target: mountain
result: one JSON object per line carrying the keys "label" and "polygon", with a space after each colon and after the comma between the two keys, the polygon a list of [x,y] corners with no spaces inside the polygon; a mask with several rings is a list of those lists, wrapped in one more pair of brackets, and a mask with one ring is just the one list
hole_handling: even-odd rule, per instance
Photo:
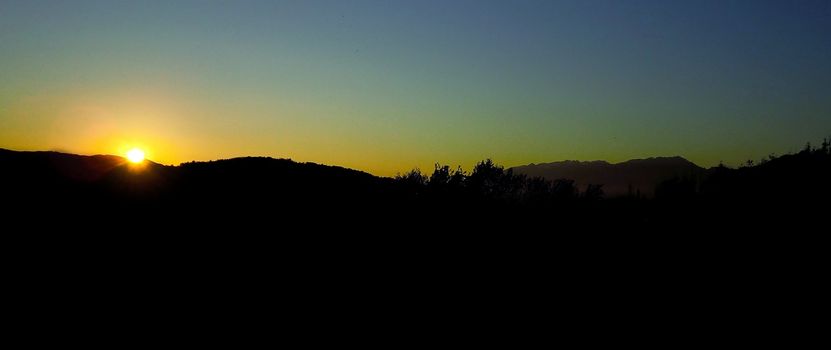
{"label": "mountain", "polygon": [[68,181],[93,181],[99,179],[112,170],[127,163],[126,159],[117,156],[107,155],[99,155],[87,156],[48,151],[23,152],[0,149],[0,165],[4,171],[2,176],[16,176],[24,178],[40,178],[45,179],[50,178],[55,179],[62,178]]}
{"label": "mountain", "polygon": [[523,174],[533,177],[542,177],[550,180],[565,179],[574,180],[576,185],[581,188],[591,184],[602,184],[604,193],[609,197],[640,193],[645,196],[652,196],[656,187],[663,181],[675,178],[701,179],[705,173],[705,169],[681,157],[658,157],[642,159],[635,159],[619,163],[609,163],[605,161],[575,161],[571,160],[547,163],[519,166],[511,168],[516,174]]}
{"label": "mountain", "polygon": [[[813,207],[810,203],[826,203],[831,189],[831,152],[826,141],[821,148],[775,157],[755,165],[732,169],[724,166],[706,170],[680,157],[638,159],[614,164],[601,161],[585,162],[569,161],[523,166],[507,170],[489,160],[478,163],[470,172],[438,166],[432,175],[415,170],[395,178],[385,178],[346,168],[262,157],[249,157],[167,166],[147,161],[137,166],[118,156],[83,156],[54,152],[19,152],[0,149],[0,197],[5,205],[0,210],[0,220],[13,219],[24,221],[27,229],[53,225],[91,230],[127,229],[144,232],[161,232],[158,227],[162,222],[183,232],[200,232],[225,227],[217,232],[239,231],[280,233],[277,237],[299,237],[294,233],[311,231],[346,232],[345,228],[384,233],[407,230],[445,237],[448,231],[474,235],[524,229],[543,221],[556,222],[555,232],[586,225],[609,228],[659,226],[679,222],[702,226],[729,223],[737,227],[758,218],[793,224],[826,218],[812,213],[828,207]],[[631,193],[641,193],[640,198],[603,199]],[[588,184],[604,185],[605,195]]]}
{"label": "mountain", "polygon": [[338,209],[351,205],[362,208],[382,205],[384,196],[395,192],[389,189],[392,179],[377,177],[367,173],[346,168],[262,157],[248,157],[202,162],[190,162],[175,166],[162,165],[146,160],[140,165],[129,163],[122,157],[107,155],[86,156],[56,152],[23,152],[0,149],[0,192],[7,203],[17,203],[11,209],[21,212],[33,210],[75,218],[93,213],[108,220],[129,220],[128,215],[179,220],[183,218],[198,220],[209,217],[242,218],[254,215],[284,217],[291,213],[321,211],[340,213]]}
{"label": "mountain", "polygon": [[[135,275],[163,283],[168,291],[171,280],[189,284],[196,274],[206,281],[205,288],[239,288],[240,281],[251,281],[253,290],[273,284],[326,300],[333,289],[359,290],[351,287],[373,282],[385,284],[381,289],[414,289],[410,275],[442,284],[468,282],[472,273],[484,281],[491,281],[495,273],[511,277],[506,286],[514,289],[515,281],[550,282],[544,277],[560,270],[581,277],[575,285],[586,286],[585,278],[594,280],[611,270],[629,280],[632,271],[649,271],[648,277],[674,275],[712,265],[706,278],[729,281],[748,271],[746,263],[773,257],[771,265],[757,269],[764,278],[790,261],[783,271],[807,274],[798,278],[805,281],[822,273],[803,268],[823,265],[831,188],[831,152],[825,142],[821,149],[809,149],[743,168],[714,167],[696,187],[685,181],[665,182],[654,198],[603,199],[565,184],[517,175],[487,160],[468,172],[439,168],[429,177],[416,171],[392,180],[345,168],[259,157],[250,157],[168,166],[147,162],[137,167],[116,156],[82,156],[52,152],[17,152],[0,149],[0,212],[6,256],[13,274],[29,276],[24,285],[43,280],[48,286],[24,289],[42,291],[46,301],[67,289],[89,293],[78,276],[91,271],[90,280],[106,283],[108,288],[133,288],[148,293],[133,281]],[[615,164],[604,162],[560,162],[515,168],[518,172],[607,184],[609,193],[620,193],[623,187],[647,188],[669,176],[703,173],[703,169],[678,157],[636,160]],[[234,277],[229,283],[215,283],[217,273]],[[401,275],[405,281],[391,286],[389,279]],[[725,269],[723,261],[740,263],[738,268]],[[363,280],[355,278],[363,272],[370,276]],[[119,276],[129,281],[112,284]],[[603,292],[608,286],[589,286]],[[56,271],[65,279],[55,279]]]}

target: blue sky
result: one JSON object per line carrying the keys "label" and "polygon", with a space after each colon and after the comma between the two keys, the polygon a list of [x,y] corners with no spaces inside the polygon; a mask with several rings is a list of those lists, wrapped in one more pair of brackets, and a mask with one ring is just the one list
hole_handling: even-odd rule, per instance
{"label": "blue sky", "polygon": [[264,155],[343,165],[387,176],[414,167],[430,170],[435,162],[468,166],[488,156],[507,166],[566,159],[614,161],[660,155],[681,155],[706,167],[786,152],[831,134],[831,1],[594,1],[0,1],[0,147],[16,149],[59,149],[82,153],[116,153],[129,145],[142,145],[150,157],[166,163],[247,155]]}

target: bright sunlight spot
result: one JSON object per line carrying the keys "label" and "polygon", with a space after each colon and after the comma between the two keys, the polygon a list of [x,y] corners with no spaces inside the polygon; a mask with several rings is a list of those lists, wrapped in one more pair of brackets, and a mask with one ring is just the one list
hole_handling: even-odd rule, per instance
{"label": "bright sunlight spot", "polygon": [[143,161],[145,157],[145,153],[141,150],[137,148],[132,148],[134,149],[130,149],[127,153],[127,158],[130,162],[135,163],[139,163]]}

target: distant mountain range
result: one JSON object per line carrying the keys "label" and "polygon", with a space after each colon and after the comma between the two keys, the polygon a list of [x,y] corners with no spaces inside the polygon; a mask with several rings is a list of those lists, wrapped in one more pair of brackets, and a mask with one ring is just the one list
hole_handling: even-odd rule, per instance
{"label": "distant mountain range", "polygon": [[515,173],[527,175],[531,177],[542,177],[550,180],[565,179],[575,180],[575,185],[582,188],[590,184],[602,184],[604,193],[610,197],[639,193],[645,196],[652,196],[657,185],[664,181],[677,177],[699,179],[703,177],[707,170],[681,157],[658,157],[642,159],[635,159],[618,163],[611,163],[604,161],[575,161],[571,160],[547,163],[523,165],[512,168]]}

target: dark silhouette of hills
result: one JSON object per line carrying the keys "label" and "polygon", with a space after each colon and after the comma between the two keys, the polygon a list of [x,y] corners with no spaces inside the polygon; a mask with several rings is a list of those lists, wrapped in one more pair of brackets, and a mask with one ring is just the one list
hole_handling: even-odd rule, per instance
{"label": "dark silhouette of hills", "polygon": [[[21,152],[0,149],[0,183],[7,217],[48,217],[56,220],[31,220],[32,225],[51,225],[57,221],[99,227],[117,226],[153,230],[156,223],[167,223],[178,229],[222,227],[234,229],[262,227],[284,228],[298,223],[309,230],[343,231],[354,228],[383,233],[399,228],[442,235],[446,232],[521,232],[545,222],[553,232],[566,232],[577,227],[613,231],[631,228],[655,230],[668,225],[692,229],[724,224],[731,227],[768,222],[795,224],[825,220],[818,213],[828,208],[831,153],[827,140],[820,148],[808,147],[798,153],[775,157],[735,169],[722,166],[707,171],[680,157],[639,159],[620,163],[567,161],[506,169],[486,159],[469,171],[438,164],[430,175],[414,170],[390,179],[346,168],[260,157],[249,157],[167,166],[147,161],[137,166],[113,155],[84,156],[54,152]],[[93,216],[102,225],[93,225],[83,219]]]}
{"label": "dark silhouette of hills", "polygon": [[[469,171],[438,164],[430,175],[414,170],[389,179],[350,169],[279,159],[251,157],[167,166],[149,162],[137,167],[115,156],[82,156],[51,152],[20,152],[0,150],[0,221],[13,272],[23,277],[14,285],[37,286],[26,292],[40,300],[51,300],[80,286],[104,285],[106,294],[119,288],[153,296],[179,303],[211,290],[218,296],[199,302],[197,310],[231,294],[252,310],[276,294],[288,301],[309,300],[326,308],[364,298],[403,298],[456,308],[459,300],[470,300],[470,312],[507,295],[528,310],[553,295],[605,305],[647,298],[665,306],[664,300],[699,300],[706,305],[722,296],[711,297],[713,284],[721,291],[737,289],[740,300],[770,286],[770,278],[810,291],[826,255],[831,174],[831,149],[826,141],[823,145],[739,168],[717,167],[697,179],[680,174],[656,184],[651,196],[606,196],[602,182],[579,186],[572,179],[549,179],[520,174],[485,159]],[[685,167],[701,171],[679,158],[625,162],[626,174],[655,173],[651,180]],[[195,281],[203,284],[172,300],[168,294]],[[616,168],[608,163],[593,163],[575,168]],[[583,181],[602,181],[602,176]]]}
{"label": "dark silhouette of hills", "polygon": [[614,164],[603,161],[564,161],[548,163],[535,164],[513,167],[514,172],[532,177],[542,177],[550,180],[565,179],[574,180],[577,187],[585,187],[591,184],[603,184],[604,193],[609,197],[640,194],[646,196],[653,196],[656,187],[662,182],[676,177],[698,179],[703,178],[706,170],[683,158],[677,157],[661,157],[642,159],[635,159]]}
{"label": "dark silhouette of hills", "polygon": [[129,163],[122,157],[101,155],[85,156],[55,152],[21,152],[0,150],[0,178],[6,197],[34,207],[60,207],[69,212],[86,211],[99,214],[134,211],[143,215],[153,214],[160,218],[172,219],[177,215],[193,220],[204,214],[217,213],[220,217],[243,216],[243,211],[260,212],[271,210],[298,211],[308,206],[329,207],[358,199],[368,202],[382,195],[393,180],[346,168],[260,157],[250,157],[204,162],[192,162],[174,166],[167,166],[148,161],[138,165]]}
{"label": "dark silhouette of hills", "polygon": [[22,175],[40,177],[64,178],[70,181],[92,181],[100,178],[116,167],[126,163],[126,159],[117,156],[103,155],[86,156],[49,151],[35,152],[18,152],[0,149],[0,158],[4,167],[4,175]]}

